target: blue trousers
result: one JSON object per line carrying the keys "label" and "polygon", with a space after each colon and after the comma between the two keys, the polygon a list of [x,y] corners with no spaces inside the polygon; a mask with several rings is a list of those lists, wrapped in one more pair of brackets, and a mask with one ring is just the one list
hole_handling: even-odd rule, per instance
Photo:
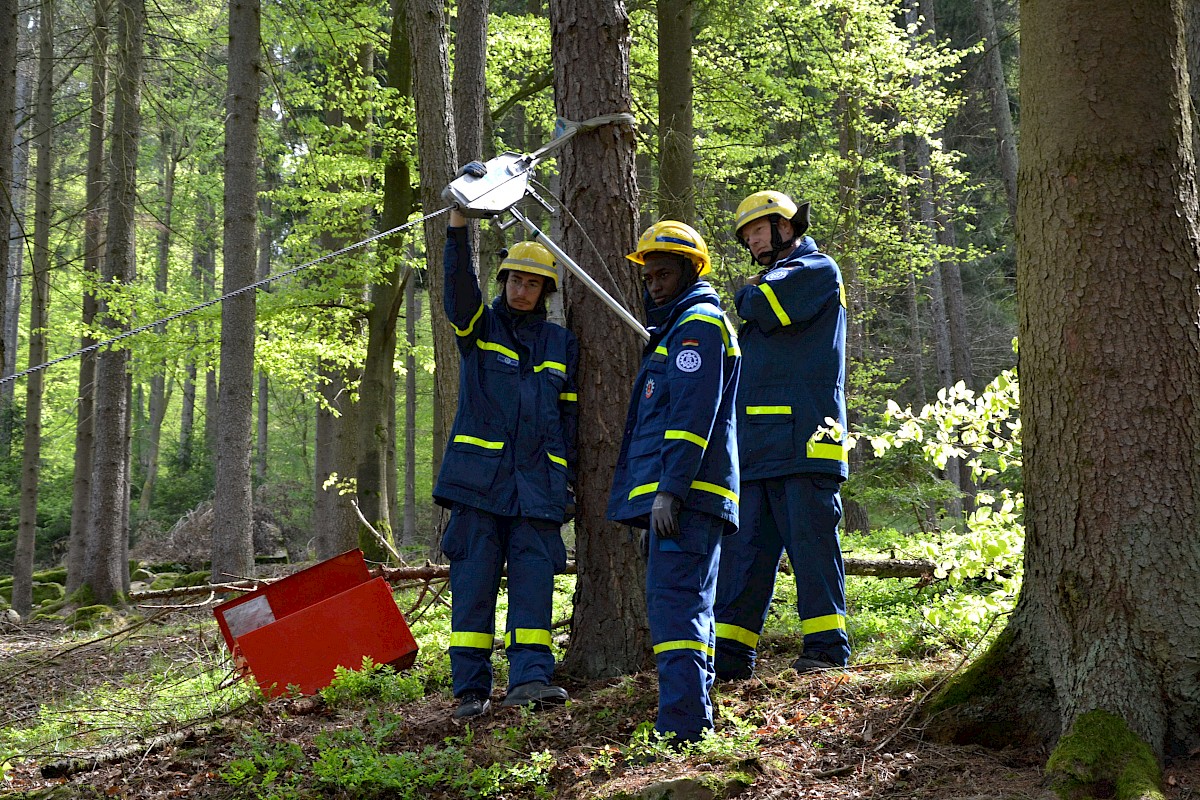
{"label": "blue trousers", "polygon": [[758,643],[768,612],[782,550],[786,549],[793,568],[805,655],[821,657],[834,664],[845,665],[851,653],[846,628],[845,577],[838,532],[842,511],[838,482],[832,478],[804,475],[774,479],[741,482],[740,531],[726,539],[722,546],[715,610],[717,638],[716,666],[719,675],[743,674],[755,664]]}
{"label": "blue trousers", "polygon": [[527,518],[498,516],[462,505],[454,505],[440,547],[450,560],[450,587],[452,595],[452,629],[449,649],[454,696],[459,697],[469,692],[491,693],[493,676],[491,658],[495,628],[495,614],[502,569],[508,563],[508,612],[505,637],[510,688],[532,681],[550,682],[554,671],[554,659],[550,648],[554,575],[565,568],[566,554],[558,523]]}
{"label": "blue trousers", "polygon": [[713,710],[709,694],[715,678],[713,601],[716,593],[717,573],[724,522],[716,517],[685,509],[680,512],[680,537],[665,540],[651,534],[646,590],[649,623],[659,682],[659,703],[656,730],[661,734],[674,733],[676,742],[697,741],[704,730],[713,728]]}

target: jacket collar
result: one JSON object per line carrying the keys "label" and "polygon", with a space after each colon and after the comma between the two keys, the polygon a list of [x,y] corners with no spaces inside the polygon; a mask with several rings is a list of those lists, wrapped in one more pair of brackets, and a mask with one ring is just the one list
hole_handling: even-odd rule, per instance
{"label": "jacket collar", "polygon": [[503,320],[511,327],[515,329],[523,326],[545,321],[547,314],[545,307],[545,298],[543,297],[537,308],[528,312],[516,312],[508,306],[502,290],[491,303],[492,307]]}
{"label": "jacket collar", "polygon": [[644,294],[647,321],[651,335],[651,343],[656,344],[671,328],[687,309],[700,303],[708,302],[719,305],[719,297],[708,282],[703,280],[696,280],[672,301],[663,306],[654,306],[648,294]]}

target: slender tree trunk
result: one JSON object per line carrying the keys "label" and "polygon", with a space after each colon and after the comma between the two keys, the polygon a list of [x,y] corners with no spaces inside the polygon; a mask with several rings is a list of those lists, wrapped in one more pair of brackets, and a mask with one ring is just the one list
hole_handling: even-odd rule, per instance
{"label": "slender tree trunk", "polygon": [[[1200,291],[1200,238],[1194,155],[1188,130],[1182,1],[1177,0],[1027,1],[1022,3],[1022,94],[1024,99],[1019,181],[1018,280],[1026,536],[1024,582],[1016,609],[993,649],[959,680],[955,706],[967,714],[940,713],[943,732],[977,740],[984,730],[1008,744],[1053,741],[1063,733],[1080,742],[1079,757],[1050,762],[1050,778],[1081,782],[1073,796],[1102,796],[1101,780],[1111,788],[1136,751],[1111,734],[1088,744],[1077,726],[1107,711],[1158,754],[1191,752],[1200,745],[1200,686],[1195,679],[1195,653],[1200,650],[1199,550],[1196,546],[1196,521],[1200,514]],[[1121,796],[1147,797],[1158,777],[1140,770],[1125,786],[1134,791],[1142,778],[1151,785]]]}
{"label": "slender tree trunk", "polygon": [[[191,275],[192,284],[198,287],[203,301],[211,298],[214,255],[214,243],[215,211],[211,203],[201,199],[196,212],[195,237],[192,244]],[[194,347],[189,349],[182,394],[181,409],[179,455],[180,469],[186,472],[192,468],[195,445],[195,413],[196,409],[198,370]],[[199,337],[200,329],[195,319],[187,322],[190,339],[195,342]]]}
{"label": "slender tree trunk", "polygon": [[692,32],[694,0],[657,0],[658,66],[659,217],[694,224],[695,218],[693,101]]}
{"label": "slender tree trunk", "polygon": [[[93,324],[97,311],[96,296],[90,287],[100,276],[100,265],[104,248],[104,197],[106,187],[104,173],[104,147],[106,122],[108,22],[110,0],[96,0],[94,7],[91,91],[84,230],[82,321],[85,331]],[[90,353],[80,358],[77,400],[71,525],[68,543],[66,593],[71,595],[82,585],[85,575],[85,557],[91,489],[94,409],[95,354]],[[94,344],[95,340],[85,334],[80,343],[84,348]]]}
{"label": "slender tree trunk", "polygon": [[[486,158],[483,138],[487,105],[485,70],[486,64],[489,0],[472,0],[465,2],[459,1],[455,20],[454,61],[452,92],[457,155],[461,162]],[[468,224],[471,250],[482,258],[480,225]]]}
{"label": "slender tree trunk", "polygon": [[414,279],[410,278],[405,287],[405,322],[407,350],[405,357],[405,412],[404,461],[405,465],[404,488],[403,543],[408,545],[417,544],[416,519],[416,441],[417,383],[415,350],[417,343],[416,327],[420,312],[419,302]]}
{"label": "slender tree trunk", "polygon": [[[412,57],[414,97],[417,116],[418,162],[420,166],[420,200],[423,212],[430,213],[443,207],[440,193],[453,177],[458,165],[455,122],[451,105],[447,32],[444,4],[439,0],[403,0],[406,8],[406,21]],[[437,474],[457,407],[459,357],[452,328],[441,310],[444,296],[442,256],[445,239],[446,220],[439,217],[424,222],[426,259],[435,367],[433,456],[432,471]],[[441,531],[434,531],[435,542]]]}
{"label": "slender tree trunk", "polygon": [[[567,671],[589,676],[622,674],[645,666],[649,647],[644,594],[644,565],[629,540],[629,529],[605,521],[605,510],[629,400],[629,390],[637,371],[641,341],[580,282],[565,280],[568,326],[579,336],[581,348],[579,375],[580,424],[576,532],[577,559],[579,563],[570,646],[563,664]],[[560,243],[566,252],[576,254],[582,267],[612,294],[634,308],[632,301],[641,296],[636,271],[623,259],[637,241],[637,193],[633,130],[612,124],[578,136],[566,144],[560,158],[563,201],[601,250],[597,259],[578,225],[565,224]],[[631,109],[629,77],[630,39],[629,19],[621,0],[579,4],[566,0],[550,0],[552,51],[557,112],[568,119],[579,120]],[[614,624],[621,628],[621,636],[612,636]]]}
{"label": "slender tree trunk", "polygon": [[[924,356],[924,341],[921,334],[918,280],[918,270],[910,259],[907,273],[906,294],[912,369],[910,383],[913,389],[913,402],[918,407],[923,407],[926,403]],[[903,243],[910,244],[913,240],[911,206],[907,189],[902,187],[899,194],[900,213],[898,224]],[[908,174],[905,137],[900,136],[897,142],[896,168],[899,175],[904,176]]]}
{"label": "slender tree trunk", "polygon": [[[54,0],[41,0],[39,27],[39,75],[35,125],[37,131],[35,145],[37,158],[35,192],[35,222],[32,284],[31,291],[28,364],[32,366],[45,362],[50,256],[50,235],[53,167],[54,89]],[[32,609],[32,576],[36,542],[39,480],[41,455],[41,420],[44,382],[44,371],[38,371],[26,377],[26,400],[18,530],[13,570],[12,606],[23,617],[28,617]]]}
{"label": "slender tree trunk", "polygon": [[[0,0],[0,232],[8,232],[14,216],[12,206],[13,162],[11,156],[14,146],[16,118],[17,53],[18,47],[18,0]],[[10,273],[10,249],[6,243],[0,243],[0,331],[4,330],[4,313],[7,290],[7,277]],[[9,374],[8,366],[14,355],[5,351],[3,337],[0,335],[0,376]]]}
{"label": "slender tree trunk", "polygon": [[[273,235],[271,224],[272,214],[272,204],[267,193],[274,189],[277,182],[277,171],[275,163],[264,167],[264,195],[259,202],[260,208],[259,217],[261,222],[259,232],[257,278],[263,280],[269,276],[271,269],[271,259]],[[266,483],[268,471],[269,378],[266,370],[259,370],[256,407],[257,415],[255,474],[256,483],[260,486]]]}
{"label": "slender tree trunk", "polygon": [[356,378],[340,365],[322,364],[319,373],[321,382],[319,391],[323,401],[317,408],[316,417],[314,479],[315,502],[313,519],[318,559],[326,559],[359,546],[359,522],[347,498],[341,495],[338,486],[324,487],[335,472],[340,480],[348,477],[347,470],[357,463],[357,406],[350,401],[347,382]]}
{"label": "slender tree trunk", "polygon": [[1010,106],[1009,95],[1002,62],[1000,41],[992,0],[972,0],[976,20],[985,49],[982,59],[986,92],[996,130],[996,141],[999,165],[1004,183],[1010,218],[1015,224],[1017,205],[1017,144]]}
{"label": "slender tree trunk", "polygon": [[[253,506],[250,459],[253,406],[256,295],[251,290],[226,300],[221,309],[221,372],[219,390],[214,511],[212,542],[212,578],[217,581],[254,576],[253,528]],[[224,276],[223,295],[253,283],[256,266],[256,223],[258,170],[259,66],[261,44],[259,0],[232,0],[230,7],[229,38],[229,81],[226,102],[225,151]]]}
{"label": "slender tree trunk", "polygon": [[[96,603],[109,603],[118,598],[128,580],[128,562],[123,558],[127,545],[129,458],[128,440],[129,414],[128,352],[123,349],[111,349],[100,354],[97,360],[92,490],[86,558],[88,576],[85,583]],[[135,230],[137,161],[140,130],[140,92],[145,9],[143,0],[118,0],[117,57],[114,110],[109,161],[109,211],[102,279],[108,291],[118,292],[134,278],[136,265]],[[106,303],[100,309],[108,334],[117,334],[122,325],[107,314]]]}

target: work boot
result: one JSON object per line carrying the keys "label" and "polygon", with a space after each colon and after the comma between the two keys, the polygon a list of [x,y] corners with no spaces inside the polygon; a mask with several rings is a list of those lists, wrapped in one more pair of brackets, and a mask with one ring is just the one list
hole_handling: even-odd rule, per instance
{"label": "work boot", "polygon": [[754,676],[753,666],[747,662],[731,658],[724,658],[718,653],[715,665],[716,680],[723,682],[747,680]]}
{"label": "work boot", "polygon": [[815,672],[830,669],[836,669],[846,666],[843,664],[839,664],[830,659],[823,654],[811,652],[805,652],[791,664],[792,668],[799,674]]}
{"label": "work boot", "polygon": [[481,716],[487,713],[490,709],[490,700],[487,695],[480,692],[468,692],[461,697],[459,706],[453,713],[452,718],[456,720],[463,720]]}
{"label": "work boot", "polygon": [[543,681],[531,681],[510,689],[502,703],[502,707],[513,707],[533,704],[539,707],[551,704],[563,704],[569,699],[568,693],[561,687],[550,685]]}

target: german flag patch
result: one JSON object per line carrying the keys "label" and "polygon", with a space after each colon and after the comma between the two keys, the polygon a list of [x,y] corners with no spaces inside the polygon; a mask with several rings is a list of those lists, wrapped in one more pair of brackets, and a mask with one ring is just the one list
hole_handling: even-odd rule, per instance
{"label": "german flag patch", "polygon": [[698,347],[700,343],[698,339],[692,339],[682,339],[682,347]]}

